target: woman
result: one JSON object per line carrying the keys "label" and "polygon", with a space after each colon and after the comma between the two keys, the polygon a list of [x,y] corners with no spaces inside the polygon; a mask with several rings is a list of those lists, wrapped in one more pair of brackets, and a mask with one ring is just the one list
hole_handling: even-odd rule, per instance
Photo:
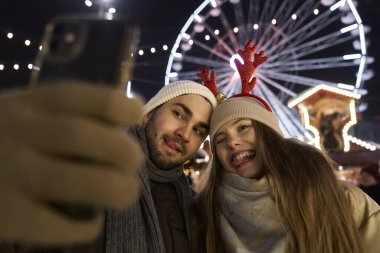
{"label": "woman", "polygon": [[[196,222],[200,235],[196,243],[202,245],[196,252],[218,253],[223,252],[295,252],[318,253],[379,252],[378,240],[380,233],[380,207],[358,188],[338,180],[334,172],[335,166],[324,153],[310,145],[283,137],[277,118],[265,101],[258,97],[250,94],[247,86],[254,87],[244,75],[252,75],[255,68],[248,71],[239,65],[239,72],[242,77],[243,93],[232,97],[218,105],[213,114],[210,127],[211,146],[214,156],[207,169],[201,189],[196,201],[198,222]],[[245,61],[251,59],[246,49],[252,50],[251,44],[247,44],[245,51],[238,51]],[[255,55],[255,59],[263,56],[262,52]]]}

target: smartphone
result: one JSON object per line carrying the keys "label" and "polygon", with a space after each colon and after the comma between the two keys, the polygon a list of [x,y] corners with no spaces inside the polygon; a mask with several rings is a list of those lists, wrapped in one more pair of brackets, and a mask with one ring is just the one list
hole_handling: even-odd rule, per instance
{"label": "smartphone", "polygon": [[[131,78],[131,74],[133,67],[133,62],[131,54],[136,50],[139,37],[139,28],[129,20],[119,17],[109,20],[90,15],[67,15],[56,18],[47,24],[42,42],[42,48],[37,56],[32,72],[30,80],[30,86],[33,87],[39,85],[50,83],[49,81],[70,80],[79,80],[88,81],[96,85],[109,85],[123,88]],[[70,218],[77,220],[90,219],[103,210],[97,210],[89,206],[66,203],[50,202],[48,205]]]}
{"label": "smartphone", "polygon": [[90,15],[67,15],[56,18],[47,24],[42,41],[42,48],[37,56],[31,75],[30,83],[31,87],[54,80],[71,80],[73,79],[87,81],[101,85],[107,85],[124,86],[131,78],[131,74],[133,67],[132,53],[136,50],[139,36],[139,28],[129,20],[122,17],[117,17],[110,20]]}

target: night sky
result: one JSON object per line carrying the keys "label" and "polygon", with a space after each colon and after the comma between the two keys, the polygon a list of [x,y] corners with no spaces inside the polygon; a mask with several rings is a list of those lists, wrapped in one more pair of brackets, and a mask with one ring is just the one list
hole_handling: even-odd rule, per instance
{"label": "night sky", "polygon": [[[153,55],[147,53],[136,59],[133,87],[148,100],[164,83],[164,76],[170,50],[166,51],[161,50],[163,44],[167,44],[171,48],[180,30],[193,11],[201,4],[204,0],[141,0],[137,1],[123,0],[110,0],[118,12],[133,18],[141,27],[141,40],[139,48],[146,50],[154,46],[159,50]],[[55,16],[64,13],[97,13],[98,6],[86,7],[83,0],[2,0],[0,6],[0,64],[7,65],[17,63],[25,65],[34,61],[45,24]],[[371,26],[371,31],[366,37],[371,42],[367,53],[375,58],[375,62],[369,68],[375,71],[375,76],[370,80],[365,82],[364,88],[370,92],[365,96],[361,100],[368,103],[369,107],[363,114],[363,118],[380,124],[380,86],[379,82],[380,68],[380,49],[376,46],[380,44],[380,33],[379,29],[380,21],[380,0],[359,0],[358,9],[364,24]],[[0,88],[7,88],[25,84],[29,77],[31,71],[24,67],[17,71],[11,70],[0,71]],[[15,35],[12,40],[7,39],[5,34],[11,30]],[[23,44],[25,38],[29,38],[32,42],[31,46],[27,47]]]}

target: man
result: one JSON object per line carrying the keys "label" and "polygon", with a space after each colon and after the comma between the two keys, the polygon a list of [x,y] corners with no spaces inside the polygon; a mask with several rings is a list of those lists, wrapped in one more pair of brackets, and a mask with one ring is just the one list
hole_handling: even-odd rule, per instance
{"label": "man", "polygon": [[[209,118],[216,103],[214,95],[204,86],[191,81],[179,81],[164,87],[143,107],[144,125],[130,128],[129,135],[123,134],[123,126],[131,126],[138,122],[141,108],[135,100],[125,99],[121,94],[103,87],[96,87],[84,84],[56,84],[15,95],[8,95],[0,99],[1,135],[0,158],[4,166],[0,170],[0,192],[3,203],[0,212],[0,238],[4,241],[49,245],[72,245],[61,248],[36,249],[23,246],[8,246],[7,251],[21,249],[30,252],[188,252],[190,232],[188,210],[191,194],[188,183],[182,171],[182,164],[195,153],[208,133]],[[92,215],[77,218],[61,212],[57,206],[83,210]],[[140,166],[141,155],[133,140],[134,136],[146,157],[146,161]],[[137,180],[140,184],[140,194],[136,200]],[[109,208],[105,216],[102,210]],[[136,167],[138,176],[138,181],[135,176]],[[103,221],[106,215],[106,225]]]}

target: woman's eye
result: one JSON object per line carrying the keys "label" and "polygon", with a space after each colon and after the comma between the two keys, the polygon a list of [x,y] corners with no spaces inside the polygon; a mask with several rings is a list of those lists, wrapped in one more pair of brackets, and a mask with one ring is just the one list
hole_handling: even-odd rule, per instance
{"label": "woman's eye", "polygon": [[226,139],[224,138],[219,138],[221,139],[216,139],[215,142],[217,144],[223,143],[222,142]]}
{"label": "woman's eye", "polygon": [[238,130],[241,131],[246,129],[252,126],[253,125],[240,125],[239,127],[238,125]]}

